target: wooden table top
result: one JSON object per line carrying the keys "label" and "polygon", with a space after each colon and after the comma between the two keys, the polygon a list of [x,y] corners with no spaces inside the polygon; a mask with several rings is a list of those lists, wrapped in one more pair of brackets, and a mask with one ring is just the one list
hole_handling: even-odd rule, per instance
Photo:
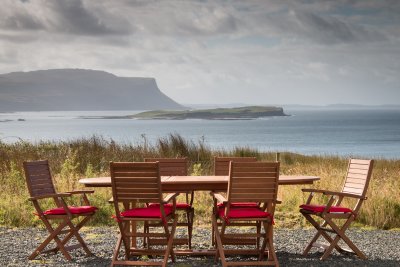
{"label": "wooden table top", "polygon": [[[209,176],[162,176],[161,179],[163,191],[170,191],[174,192],[183,191],[202,190],[206,191],[219,190],[227,190],[227,186],[229,178],[229,176],[215,176],[211,175]],[[317,176],[289,175],[288,175],[280,175],[279,180],[279,185],[291,185],[310,184],[321,179]],[[88,178],[80,179],[79,183],[83,184],[87,187],[111,187],[111,177],[97,177],[95,178]]]}

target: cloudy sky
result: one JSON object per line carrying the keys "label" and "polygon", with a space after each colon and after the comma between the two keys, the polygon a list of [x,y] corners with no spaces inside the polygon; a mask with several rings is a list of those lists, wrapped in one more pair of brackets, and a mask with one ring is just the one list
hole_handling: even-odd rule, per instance
{"label": "cloudy sky", "polygon": [[351,0],[309,0],[295,1],[275,0],[233,1],[211,0],[196,1],[70,0],[2,0],[0,12],[0,73],[60,68],[78,68],[104,70],[119,76],[142,77],[154,77],[163,92],[178,102],[186,104],[218,104],[235,103],[258,104],[316,104],[320,105],[341,103],[368,104],[400,104],[400,1],[394,0]]}

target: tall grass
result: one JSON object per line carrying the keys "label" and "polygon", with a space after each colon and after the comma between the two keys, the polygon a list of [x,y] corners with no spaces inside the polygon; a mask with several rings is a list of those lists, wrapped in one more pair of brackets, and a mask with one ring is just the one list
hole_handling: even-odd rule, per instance
{"label": "tall grass", "polygon": [[[195,141],[185,139],[178,134],[171,134],[151,144],[143,135],[143,141],[137,144],[120,144],[99,136],[68,141],[31,143],[23,141],[11,144],[0,143],[0,189],[1,193],[0,204],[0,225],[15,226],[32,226],[38,224],[38,219],[31,214],[34,210],[32,205],[28,199],[28,193],[22,168],[23,161],[44,159],[48,158],[57,190],[61,192],[81,188],[78,180],[84,177],[109,176],[109,161],[142,161],[146,157],[187,157],[190,163],[189,172],[195,174],[211,174],[213,170],[213,156],[256,156],[259,160],[268,161],[275,160],[275,153],[262,153],[248,147],[240,147],[230,150],[211,150],[203,140]],[[400,228],[400,160],[393,160],[377,159],[375,165],[368,195],[368,200],[364,203],[357,221],[362,225],[370,226],[382,229]],[[339,190],[345,176],[348,159],[336,156],[307,156],[286,152],[280,154],[281,168],[281,173],[289,175],[303,174],[320,176],[321,180],[310,187]],[[276,212],[276,223],[278,227],[298,227],[309,226],[299,213],[298,206],[304,202],[307,196],[300,191],[305,185],[297,186],[280,186],[279,197],[282,201]],[[91,223],[97,225],[115,225],[110,218],[113,212],[113,207],[106,202],[111,196],[110,188],[96,188],[94,194],[90,195],[92,203],[101,208]],[[212,203],[211,198],[207,192],[196,192],[195,201],[196,222],[200,224],[209,223]],[[79,204],[79,199],[73,199],[75,203]]]}

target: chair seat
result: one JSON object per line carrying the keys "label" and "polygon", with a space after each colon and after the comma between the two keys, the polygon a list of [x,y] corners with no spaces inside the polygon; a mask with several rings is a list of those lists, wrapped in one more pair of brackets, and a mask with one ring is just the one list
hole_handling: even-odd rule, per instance
{"label": "chair seat", "polygon": [[[159,206],[152,206],[154,207],[136,208],[131,209],[121,212],[121,216],[123,217],[127,217],[134,218],[132,217],[141,218],[162,218],[162,217]],[[172,207],[170,207],[166,206],[165,208],[164,206],[165,215],[167,216],[171,214],[172,212]]]}
{"label": "chair seat", "polygon": [[[68,207],[71,214],[81,214],[90,213],[95,211],[99,208],[92,206],[70,206]],[[63,207],[57,207],[59,208],[55,208],[44,211],[44,215],[65,215],[66,213],[66,212]]]}
{"label": "chair seat", "polygon": [[[189,209],[193,207],[189,204],[183,202],[181,203],[176,203],[176,209],[186,209],[184,210]],[[151,203],[150,202],[149,207],[159,207],[160,204],[158,203]],[[173,206],[173,204],[172,203],[171,203],[164,204],[164,207],[168,207],[172,208]]]}
{"label": "chair seat", "polygon": [[[325,205],[318,205],[305,204],[298,206],[302,209],[316,213],[320,213],[324,211],[326,207]],[[331,206],[328,212],[331,213],[348,213],[352,212],[352,210],[348,208],[339,206]]]}
{"label": "chair seat", "polygon": [[228,213],[226,217],[225,214],[225,207],[219,207],[218,213],[219,217],[225,220],[233,219],[237,219],[242,218],[240,219],[253,218],[265,218],[270,217],[272,220],[272,216],[267,212],[263,211],[260,209],[255,207],[251,207],[239,208],[230,209],[229,214]]}
{"label": "chair seat", "polygon": [[[259,206],[258,203],[254,202],[233,202],[235,203],[231,203],[230,206],[232,208],[242,208],[251,207],[255,208]],[[224,206],[226,204],[222,203],[218,203],[217,206],[220,207]]]}

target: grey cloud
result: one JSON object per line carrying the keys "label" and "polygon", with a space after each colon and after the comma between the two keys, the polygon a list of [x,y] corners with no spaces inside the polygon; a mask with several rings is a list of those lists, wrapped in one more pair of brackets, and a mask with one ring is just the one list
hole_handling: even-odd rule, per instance
{"label": "grey cloud", "polygon": [[42,31],[49,33],[65,34],[94,36],[109,35],[123,35],[131,33],[133,29],[127,21],[123,17],[119,17],[118,14],[111,14],[107,12],[106,6],[109,2],[96,1],[70,0],[66,1],[33,0],[31,1],[11,2],[13,1],[6,2],[4,9],[0,11],[0,30],[13,31],[17,32]]}
{"label": "grey cloud", "polygon": [[5,17],[1,20],[0,25],[4,28],[10,30],[40,30],[45,28],[43,24],[37,19],[27,14],[18,13],[13,16]]}
{"label": "grey cloud", "polygon": [[[113,27],[100,17],[98,16],[87,7],[84,4],[81,0],[70,0],[66,1],[53,1],[48,3],[52,8],[58,17],[60,21],[57,21],[58,27],[61,32],[65,32],[74,34],[91,35],[125,34],[129,33],[129,29],[125,28],[117,28]],[[115,16],[113,19],[119,20]]]}
{"label": "grey cloud", "polygon": [[299,23],[299,26],[308,37],[316,39],[321,42],[327,44],[331,43],[352,42],[356,40],[356,38],[351,30],[347,24],[335,18],[331,17],[324,18],[315,14],[311,13],[305,13],[294,11],[293,12]]}

